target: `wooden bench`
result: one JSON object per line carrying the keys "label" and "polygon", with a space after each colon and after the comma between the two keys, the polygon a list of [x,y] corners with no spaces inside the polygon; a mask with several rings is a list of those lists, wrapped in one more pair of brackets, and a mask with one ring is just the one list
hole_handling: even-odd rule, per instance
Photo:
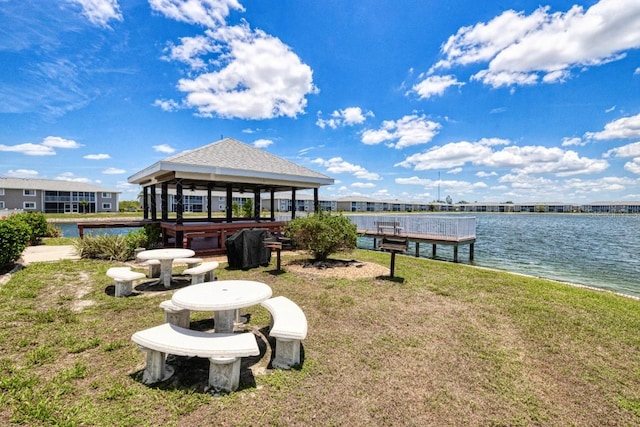
{"label": "wooden bench", "polygon": [[399,233],[402,229],[398,221],[376,221],[375,223],[378,233],[386,233],[390,231],[394,235]]}
{"label": "wooden bench", "polygon": [[108,269],[106,273],[108,277],[114,279],[115,289],[115,297],[129,296],[132,292],[132,284],[134,280],[146,278],[146,274],[132,271],[130,267],[113,267]]}
{"label": "wooden bench", "polygon": [[189,329],[190,325],[190,310],[181,308],[176,306],[171,300],[167,300],[160,303],[159,307],[163,309],[165,314],[165,322],[187,329]]}
{"label": "wooden bench", "polygon": [[381,250],[390,252],[391,254],[390,273],[390,277],[394,277],[395,263],[395,257],[396,253],[402,253],[408,250],[408,238],[392,237],[384,237],[379,247]]}
{"label": "wooden bench", "polygon": [[307,322],[306,317],[298,305],[289,299],[283,296],[279,296],[266,300],[260,304],[271,313],[272,319],[269,335],[276,338],[275,358],[272,364],[275,368],[289,369],[293,366],[300,364],[300,352],[301,340],[305,339],[307,334]]}
{"label": "wooden bench", "polygon": [[216,280],[215,274],[215,270],[219,265],[219,263],[215,261],[211,261],[209,262],[205,262],[192,268],[184,269],[183,274],[191,275],[191,284],[196,284],[201,283],[207,281],[212,281]]}
{"label": "wooden bench", "polygon": [[142,381],[146,384],[151,384],[168,379],[173,373],[173,368],[165,363],[167,353],[182,356],[209,358],[210,362],[208,385],[208,390],[231,392],[238,388],[240,375],[241,357],[255,356],[260,354],[256,339],[253,333],[227,334],[219,334],[196,331],[167,323],[137,332],[131,338],[141,349],[147,353],[146,364]]}

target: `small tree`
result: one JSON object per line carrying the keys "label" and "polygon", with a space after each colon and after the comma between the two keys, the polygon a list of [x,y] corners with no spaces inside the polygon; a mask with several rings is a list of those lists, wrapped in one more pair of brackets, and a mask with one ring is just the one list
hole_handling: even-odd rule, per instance
{"label": "small tree", "polygon": [[250,218],[254,216],[254,212],[253,201],[252,199],[246,199],[242,207],[243,215],[246,218]]}
{"label": "small tree", "polygon": [[311,216],[293,219],[285,228],[285,234],[292,239],[294,245],[300,249],[308,251],[316,261],[321,261],[325,260],[332,254],[341,251],[351,251],[356,247],[357,239],[357,227],[348,218],[342,215],[333,215],[329,212],[324,212],[320,211]]}
{"label": "small tree", "polygon": [[232,204],[232,213],[233,217],[240,217],[241,215],[241,209],[239,204],[237,201],[233,201]]}

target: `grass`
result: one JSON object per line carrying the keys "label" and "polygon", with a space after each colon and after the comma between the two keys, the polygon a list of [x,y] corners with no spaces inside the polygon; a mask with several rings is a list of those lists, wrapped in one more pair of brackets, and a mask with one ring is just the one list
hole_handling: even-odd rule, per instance
{"label": "grass", "polygon": [[[32,264],[15,274],[0,290],[0,425],[85,425],[311,425],[496,425],[640,425],[640,301],[544,280],[400,255],[396,260],[396,279],[336,279],[285,272],[291,256],[283,256],[284,274],[275,274],[273,266],[245,271],[219,268],[219,279],[245,278],[269,283],[275,295],[285,295],[301,305],[309,322],[309,336],[303,343],[303,366],[290,371],[268,370],[243,377],[239,391],[219,398],[205,393],[206,360],[175,360],[176,377],[159,385],[145,386],[138,380],[146,358],[129,339],[134,332],[164,321],[158,303],[170,297],[171,291],[147,292],[124,299],[110,296],[111,283],[104,273],[114,263],[87,260]],[[249,326],[266,333],[270,314],[257,305],[243,311],[250,316]],[[388,254],[358,250],[347,257],[388,266]],[[192,313],[193,323],[210,319],[210,313]]]}

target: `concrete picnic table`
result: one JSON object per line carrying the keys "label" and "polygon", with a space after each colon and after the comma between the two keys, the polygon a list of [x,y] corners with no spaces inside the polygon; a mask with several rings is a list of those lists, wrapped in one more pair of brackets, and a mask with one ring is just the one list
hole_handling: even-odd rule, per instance
{"label": "concrete picnic table", "polygon": [[173,260],[177,258],[187,258],[192,257],[196,254],[193,250],[176,248],[166,248],[164,249],[155,249],[143,251],[137,254],[137,258],[144,260],[159,260],[161,264],[161,271],[158,283],[163,283],[165,288],[169,289],[171,287],[172,273],[172,268]]}

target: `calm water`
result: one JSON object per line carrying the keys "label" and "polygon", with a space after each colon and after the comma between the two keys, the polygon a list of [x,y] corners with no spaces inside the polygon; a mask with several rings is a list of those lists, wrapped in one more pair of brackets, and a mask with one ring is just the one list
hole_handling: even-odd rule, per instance
{"label": "calm water", "polygon": [[[637,252],[640,247],[640,215],[538,214],[474,214],[463,215],[475,217],[477,238],[475,246],[475,259],[473,265],[493,268],[601,288],[640,297],[640,257]],[[74,237],[78,236],[76,223],[56,224],[62,229],[65,237]],[[438,259],[453,260],[453,248],[446,246],[437,246]],[[117,234],[126,233],[136,228],[86,230],[94,234],[99,233]],[[468,245],[459,249],[458,259],[463,263],[468,263]],[[421,255],[431,257],[431,245],[421,245]],[[360,239],[358,245],[364,248],[371,247],[371,239]]]}
{"label": "calm water", "polygon": [[[473,265],[487,267],[611,290],[629,295],[640,297],[640,257],[637,252],[640,247],[640,216],[632,215],[513,214],[468,214],[463,215],[476,217],[476,241]],[[453,248],[446,246],[437,246],[438,259],[453,260]],[[468,264],[468,245],[459,248],[458,260]],[[431,257],[431,245],[421,245],[421,255]],[[360,239],[359,245],[371,248],[371,239]]]}

